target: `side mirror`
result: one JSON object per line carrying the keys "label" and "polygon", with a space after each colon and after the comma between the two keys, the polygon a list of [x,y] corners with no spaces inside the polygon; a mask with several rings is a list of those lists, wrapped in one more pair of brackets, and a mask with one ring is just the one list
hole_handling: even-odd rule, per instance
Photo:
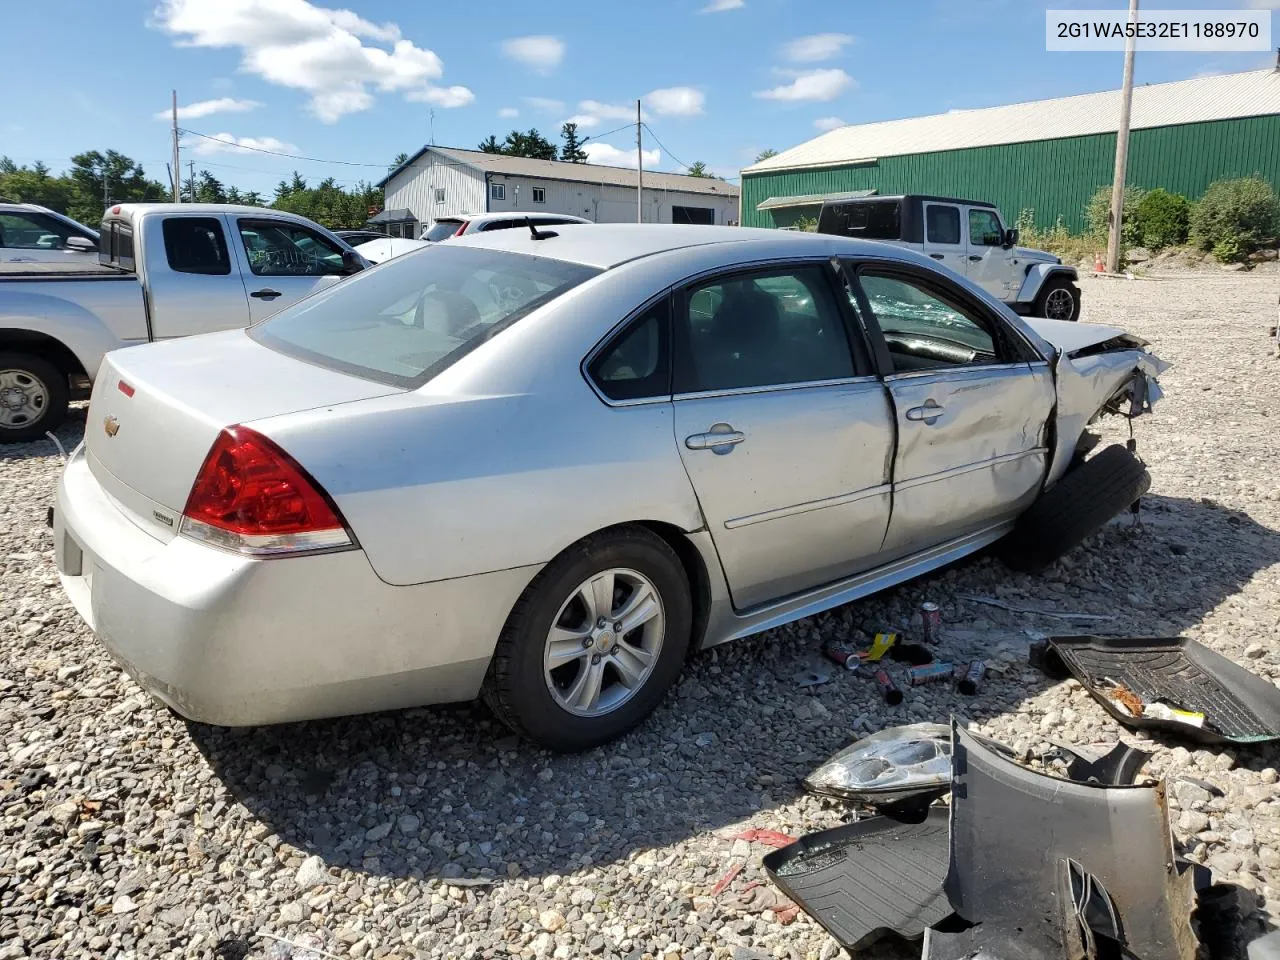
{"label": "side mirror", "polygon": [[65,241],[64,245],[65,249],[81,252],[96,252],[98,248],[97,243],[90,239],[85,237],[75,236],[70,236]]}
{"label": "side mirror", "polygon": [[1006,249],[1016,246],[1019,240],[1020,234],[1018,228],[1008,228],[1005,233],[1005,241],[1003,245]]}
{"label": "side mirror", "polygon": [[362,271],[366,266],[358,254],[350,250],[344,250],[342,253],[342,262],[344,273],[349,275]]}

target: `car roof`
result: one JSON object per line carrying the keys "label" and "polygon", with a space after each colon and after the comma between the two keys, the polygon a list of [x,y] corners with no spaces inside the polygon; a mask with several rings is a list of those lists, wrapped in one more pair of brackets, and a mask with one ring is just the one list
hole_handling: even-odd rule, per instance
{"label": "car roof", "polygon": [[755,248],[762,258],[823,255],[897,257],[901,248],[886,244],[816,233],[784,231],[772,229],[701,225],[646,224],[568,224],[555,227],[545,239],[535,240],[527,230],[516,229],[471,233],[449,240],[450,245],[466,245],[541,256],[607,269],[629,261],[674,250],[723,243]]}
{"label": "car roof", "polygon": [[545,211],[509,211],[507,212],[494,212],[471,215],[450,215],[438,217],[435,221],[454,222],[485,223],[498,220],[517,219],[528,217],[537,220],[552,219],[587,224],[593,222],[587,219],[573,215],[553,213]]}

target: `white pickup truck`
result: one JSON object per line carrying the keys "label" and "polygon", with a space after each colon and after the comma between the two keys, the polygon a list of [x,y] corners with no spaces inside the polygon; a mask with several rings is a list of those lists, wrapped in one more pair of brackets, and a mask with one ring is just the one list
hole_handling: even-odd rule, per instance
{"label": "white pickup truck", "polygon": [[63,420],[69,400],[86,394],[105,352],[126,346],[244,326],[269,316],[293,302],[370,265],[332,233],[303,217],[263,208],[209,204],[123,204],[109,208],[102,223],[97,263],[0,263],[0,444],[36,439]]}
{"label": "white pickup truck", "polygon": [[999,298],[1019,314],[1071,321],[1079,319],[1080,301],[1077,268],[1063,264],[1060,258],[1048,252],[1018,246],[1018,230],[1005,227],[999,209],[987,202],[910,194],[898,196],[861,196],[827,200],[822,205],[816,232],[888,242],[920,251]]}

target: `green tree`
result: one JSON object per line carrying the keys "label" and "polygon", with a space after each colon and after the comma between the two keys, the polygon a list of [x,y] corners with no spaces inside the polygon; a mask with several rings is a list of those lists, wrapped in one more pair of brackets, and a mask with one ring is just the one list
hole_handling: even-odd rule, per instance
{"label": "green tree", "polygon": [[1146,248],[1158,250],[1184,243],[1188,235],[1190,205],[1184,196],[1158,188],[1147,193],[1138,204],[1134,211],[1141,234],[1141,242]]}
{"label": "green tree", "polygon": [[16,202],[35,203],[63,213],[68,212],[73,194],[73,185],[66,177],[52,177],[47,166],[37,161],[31,168],[16,165],[10,158],[0,158],[0,197]]}
{"label": "green tree", "polygon": [[758,153],[754,162],[758,163],[768,159],[777,155],[779,152],[771,148],[767,148]]}
{"label": "green tree", "polygon": [[397,154],[388,167],[388,171],[393,171],[409,161],[409,156],[406,152],[402,152]]}
{"label": "green tree", "polygon": [[710,178],[713,176],[709,172],[705,163],[701,161],[696,161],[688,167],[685,174],[692,177],[705,178]]}
{"label": "green tree", "polygon": [[[1104,240],[1108,237],[1110,230],[1112,187],[1109,185],[1098,188],[1087,203],[1085,217],[1089,232],[1093,237]],[[1141,229],[1136,213],[1146,193],[1143,188],[1129,185],[1124,190],[1121,238],[1122,245],[1126,247],[1136,246],[1142,243]]]}
{"label": "green tree", "polygon": [[1216,258],[1224,262],[1239,259],[1254,251],[1264,241],[1274,239],[1280,219],[1280,203],[1270,183],[1258,176],[1216,181],[1211,184],[1193,208],[1190,217],[1190,240],[1203,250],[1211,250]]}
{"label": "green tree", "polygon": [[535,129],[531,129],[524,133],[514,130],[509,133],[503,144],[503,153],[508,155],[548,160],[555,160],[557,156],[557,148]]}
{"label": "green tree", "polygon": [[167,186],[147,178],[141,165],[130,158],[111,149],[104,153],[94,150],[72,156],[72,168],[65,175],[72,182],[72,194],[66,212],[75,219],[90,224],[100,222],[105,207],[115,203],[162,200],[171,194]]}
{"label": "green tree", "polygon": [[494,154],[499,154],[504,153],[503,146],[497,139],[495,135],[492,134],[478,145],[478,149],[482,152]]}
{"label": "green tree", "polygon": [[560,159],[564,161],[575,163],[582,163],[587,161],[588,155],[582,146],[588,138],[578,138],[578,125],[573,122],[565,122],[561,130],[561,137],[564,142],[561,148]]}

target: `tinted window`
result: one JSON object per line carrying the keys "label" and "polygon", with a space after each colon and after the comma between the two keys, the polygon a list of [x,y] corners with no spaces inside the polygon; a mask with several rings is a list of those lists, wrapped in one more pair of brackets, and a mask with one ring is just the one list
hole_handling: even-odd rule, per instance
{"label": "tinted window", "polygon": [[599,272],[592,268],[539,257],[445,244],[402,256],[305,299],[250,329],[251,335],[268,346],[308,361],[378,381],[411,388],[421,385],[480,344],[535,309]]}
{"label": "tinted window", "polygon": [[303,226],[283,221],[242,219],[237,222],[251,271],[258,276],[320,276],[344,273],[341,249],[322,236]]}
{"label": "tinted window", "polygon": [[422,232],[420,239],[435,241],[443,240],[453,236],[462,225],[462,221],[454,220],[436,220],[429,228]]}
{"label": "tinted window", "polygon": [[960,215],[958,207],[927,204],[925,208],[926,238],[928,242],[942,244],[957,244],[961,242]]}
{"label": "tinted window", "polygon": [[34,212],[0,212],[0,246],[12,248],[49,250],[62,249],[70,236],[83,236],[80,232],[52,217]]}
{"label": "tinted window", "polygon": [[972,209],[969,212],[969,241],[972,246],[1001,246],[1003,238],[999,220],[993,211]]}
{"label": "tinted window", "polygon": [[665,298],[635,320],[605,346],[588,367],[588,373],[603,394],[614,400],[630,400],[670,395],[669,374],[669,307]]}
{"label": "tinted window", "polygon": [[895,240],[900,238],[900,201],[892,200],[823,205],[820,216],[819,232],[831,234],[854,236],[864,239]]}
{"label": "tinted window", "polygon": [[228,252],[221,223],[218,219],[201,217],[167,217],[163,223],[163,237],[168,264],[174,271],[187,273],[211,275],[228,275],[231,271]]}
{"label": "tinted window", "polygon": [[977,315],[961,305],[942,291],[910,278],[864,272],[858,278],[886,341],[897,372],[955,365],[991,363],[997,359],[993,338]]}
{"label": "tinted window", "polygon": [[815,267],[717,280],[690,288],[679,324],[677,390],[681,392],[734,389],[846,378],[854,375],[853,362],[840,311],[822,269]]}

